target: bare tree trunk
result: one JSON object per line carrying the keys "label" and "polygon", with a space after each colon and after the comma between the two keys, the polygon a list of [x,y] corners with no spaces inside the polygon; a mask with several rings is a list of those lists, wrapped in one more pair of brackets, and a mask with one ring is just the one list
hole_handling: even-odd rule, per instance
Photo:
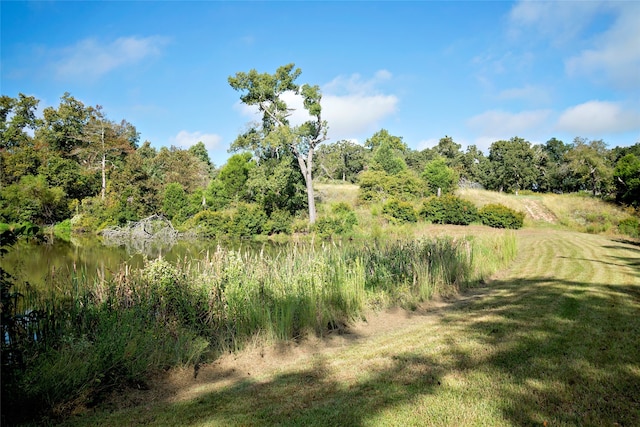
{"label": "bare tree trunk", "polygon": [[104,123],[102,123],[101,135],[102,153],[101,170],[102,176],[102,180],[101,199],[104,200],[106,193],[106,161],[105,138],[105,134]]}
{"label": "bare tree trunk", "polygon": [[305,180],[308,201],[309,221],[310,224],[314,224],[317,216],[315,204],[315,196],[313,186],[312,173],[312,169],[313,155],[314,151],[313,148],[310,148],[307,156],[306,163],[303,156],[299,153],[297,153],[297,158],[299,165],[301,171]]}

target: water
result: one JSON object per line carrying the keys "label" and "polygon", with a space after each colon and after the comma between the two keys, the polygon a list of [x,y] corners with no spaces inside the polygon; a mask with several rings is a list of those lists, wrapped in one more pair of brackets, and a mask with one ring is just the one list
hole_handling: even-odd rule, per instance
{"label": "water", "polygon": [[204,258],[208,252],[214,252],[219,245],[232,249],[249,250],[261,250],[266,247],[267,251],[277,250],[280,245],[269,243],[257,243],[250,241],[234,241],[200,240],[179,241],[172,245],[153,244],[149,243],[129,244],[118,246],[105,246],[98,237],[74,237],[71,242],[56,239],[52,242],[44,244],[21,241],[0,260],[1,266],[13,276],[18,284],[26,282],[38,289],[54,283],[56,278],[70,277],[74,271],[85,275],[89,284],[98,278],[108,278],[125,264],[133,268],[139,268],[144,265],[145,259],[155,259],[161,256],[170,262],[178,260],[191,260]]}

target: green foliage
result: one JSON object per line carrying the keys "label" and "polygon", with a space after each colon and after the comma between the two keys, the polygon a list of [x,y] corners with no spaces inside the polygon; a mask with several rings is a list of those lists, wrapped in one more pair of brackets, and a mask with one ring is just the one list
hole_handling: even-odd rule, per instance
{"label": "green foliage", "polygon": [[163,195],[162,210],[165,216],[171,221],[175,220],[179,223],[183,222],[186,218],[186,212],[188,209],[188,203],[186,195],[182,186],[178,183],[169,183],[165,188]]}
{"label": "green foliage", "polygon": [[254,204],[240,203],[232,212],[229,232],[232,236],[243,237],[258,235],[263,233],[264,227],[267,220],[267,215],[261,206]]}
{"label": "green foliage", "polygon": [[320,237],[327,238],[334,236],[347,235],[352,231],[354,226],[357,225],[357,218],[354,211],[345,203],[341,202],[333,205],[330,215],[322,216],[317,220],[313,227],[313,229]]}
{"label": "green foliage", "polygon": [[55,237],[65,241],[69,241],[71,237],[71,222],[70,218],[60,222],[54,225],[53,230]]}
{"label": "green foliage", "polygon": [[360,200],[371,202],[383,201],[391,197],[400,200],[406,201],[421,197],[424,191],[424,183],[416,174],[411,171],[406,170],[395,175],[391,175],[381,171],[376,171],[370,170],[361,173],[359,177],[359,196]]}
{"label": "green foliage", "polygon": [[568,162],[568,167],[579,180],[585,189],[589,189],[593,195],[603,195],[608,194],[611,189],[612,183],[613,168],[610,161],[606,145],[602,140],[594,140],[590,141],[586,139],[577,137],[574,140],[573,148],[565,155]]}
{"label": "green foliage", "polygon": [[62,188],[49,186],[44,176],[27,175],[22,177],[18,183],[7,186],[0,190],[0,200],[2,204],[0,208],[0,216],[6,222],[31,222],[39,224],[50,224],[67,218],[69,214],[68,201]]}
{"label": "green foliage", "polygon": [[393,199],[386,202],[383,206],[382,210],[383,214],[393,222],[397,224],[417,222],[417,215],[415,209],[411,203]]}
{"label": "green foliage", "polygon": [[427,164],[421,177],[427,182],[427,187],[430,195],[436,195],[438,190],[441,189],[442,194],[448,194],[453,192],[456,188],[458,180],[457,172],[448,166],[444,158],[440,157],[427,163]]}
{"label": "green foliage", "polygon": [[391,150],[397,153],[403,154],[409,151],[408,146],[403,142],[402,137],[394,136],[389,133],[386,129],[382,129],[377,132],[370,138],[365,141],[364,146],[368,148],[373,152],[377,151],[381,147],[385,145]]}
{"label": "green foliage", "polygon": [[623,234],[627,235],[634,238],[640,238],[640,220],[636,217],[629,217],[622,220],[618,222],[618,231]]}
{"label": "green foliage", "polygon": [[367,149],[360,145],[349,141],[344,140],[331,144],[324,144],[320,146],[316,152],[316,159],[314,163],[314,176],[319,177],[324,177],[330,180],[340,180],[353,183],[357,181],[357,175],[363,170],[368,161],[369,153]]}
{"label": "green foliage", "polygon": [[525,214],[521,212],[517,212],[503,205],[497,204],[489,204],[482,207],[478,213],[483,224],[495,228],[517,229],[522,228]]}
{"label": "green foliage", "polygon": [[192,218],[188,222],[190,226],[194,227],[198,234],[204,237],[221,237],[229,233],[229,225],[231,221],[231,216],[229,212],[225,211],[219,211],[205,210],[198,213]]}
{"label": "green foliage", "polygon": [[489,155],[490,167],[487,179],[488,188],[501,191],[515,192],[519,190],[530,189],[536,184],[538,177],[538,172],[535,166],[534,157],[534,153],[529,142],[519,137],[515,137],[507,141],[502,140],[494,142],[491,146]]}
{"label": "green foliage", "polygon": [[263,231],[269,235],[280,234],[291,234],[293,229],[293,216],[288,211],[284,210],[276,210],[271,213],[268,219],[265,223],[263,227]]}
{"label": "green foliage", "polygon": [[[219,197],[225,198],[230,201],[249,201],[249,194],[247,186],[247,181],[252,170],[256,167],[256,163],[252,159],[252,155],[248,152],[236,154],[228,159],[226,164],[222,167],[213,181],[219,181],[219,184],[210,184],[218,187],[212,187],[212,191]],[[213,190],[213,189],[219,187],[219,190]]]}
{"label": "green foliage", "polygon": [[380,146],[374,151],[371,166],[372,170],[382,171],[390,175],[396,175],[406,170],[407,168],[405,161],[399,153],[395,150],[392,147],[388,142],[382,142]]}
{"label": "green foliage", "polygon": [[628,154],[617,161],[614,172],[614,178],[616,189],[616,200],[625,204],[636,207],[640,207],[640,157],[633,154]]}
{"label": "green foliage", "polygon": [[277,210],[285,210],[293,214],[306,208],[307,202],[304,180],[299,170],[294,164],[295,159],[289,154],[280,158],[270,158],[262,161],[255,168],[251,169],[246,185],[252,197],[264,210],[268,215]]}
{"label": "green foliage", "polygon": [[442,224],[467,225],[478,220],[478,210],[471,202],[464,200],[452,195],[446,195],[441,197],[431,196],[424,201],[419,213],[420,217],[427,221]]}

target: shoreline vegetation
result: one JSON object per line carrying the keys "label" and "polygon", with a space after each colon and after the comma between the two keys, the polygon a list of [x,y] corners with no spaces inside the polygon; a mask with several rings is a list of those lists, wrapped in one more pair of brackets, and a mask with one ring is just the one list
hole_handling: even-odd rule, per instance
{"label": "shoreline vegetation", "polygon": [[515,234],[507,231],[500,235],[483,238],[438,238],[403,241],[376,241],[370,245],[342,244],[327,242],[320,245],[297,243],[273,255],[226,250],[220,247],[200,260],[185,260],[172,265],[161,258],[150,261],[141,270],[131,270],[124,264],[111,281],[87,283],[83,271],[74,271],[70,277],[59,277],[50,285],[56,294],[23,289],[17,311],[28,307],[28,317],[22,317],[8,337],[9,342],[3,357],[11,365],[3,374],[3,407],[15,411],[13,421],[24,420],[38,411],[43,415],[62,416],[77,405],[91,405],[104,392],[122,384],[141,385],[150,374],[175,366],[197,365],[226,352],[239,350],[258,336],[268,342],[299,339],[308,334],[319,336],[345,327],[367,310],[398,306],[410,309],[436,295],[450,295],[481,280],[511,260],[515,254]]}

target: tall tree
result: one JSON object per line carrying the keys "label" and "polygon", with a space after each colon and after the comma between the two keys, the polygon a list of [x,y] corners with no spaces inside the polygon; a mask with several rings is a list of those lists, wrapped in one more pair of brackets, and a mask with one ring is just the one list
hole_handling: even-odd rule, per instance
{"label": "tall tree", "polygon": [[463,159],[464,154],[461,150],[461,144],[456,143],[451,136],[445,136],[439,140],[438,144],[432,150],[443,158],[444,158],[446,165],[454,169],[460,174],[462,171],[464,162]]}
{"label": "tall tree", "polygon": [[571,170],[584,184],[589,187],[593,195],[608,193],[612,182],[613,172],[613,167],[609,159],[610,154],[605,143],[601,140],[594,140],[590,141],[584,138],[576,137],[573,144],[573,149],[569,151],[566,155]]}
{"label": "tall tree", "polygon": [[114,165],[114,160],[124,153],[132,153],[137,147],[139,135],[134,126],[124,120],[118,124],[107,119],[100,105],[90,109],[89,119],[78,138],[82,142],[69,153],[75,155],[88,169],[99,167],[101,175],[101,199],[105,200],[107,183],[107,168]]}
{"label": "tall tree", "polygon": [[502,140],[494,142],[490,147],[489,160],[491,164],[490,173],[488,178],[491,188],[500,191],[516,191],[524,189],[531,189],[536,182],[537,176],[537,172],[534,161],[534,153],[529,142],[519,137],[515,137],[507,141]]}
{"label": "tall tree", "polygon": [[434,195],[439,194],[439,189],[442,194],[452,193],[456,188],[459,178],[457,172],[452,168],[448,166],[446,160],[442,157],[438,157],[431,161],[428,162],[422,175],[422,178],[426,181],[429,194]]}
{"label": "tall tree", "polygon": [[615,168],[614,175],[616,190],[616,199],[620,202],[636,207],[640,207],[640,158],[633,154],[627,154],[618,161]]}
{"label": "tall tree", "polygon": [[402,137],[395,136],[390,134],[386,129],[382,129],[377,132],[371,137],[366,140],[364,146],[371,149],[374,153],[383,143],[386,143],[391,149],[396,150],[403,155],[409,151],[409,147],[403,142]]}
{"label": "tall tree", "polygon": [[[227,79],[232,88],[242,93],[240,100],[248,106],[257,106],[263,116],[260,130],[254,127],[238,138],[234,144],[234,148],[251,149],[269,147],[273,149],[288,148],[297,160],[298,166],[304,178],[306,187],[309,213],[309,221],[312,225],[316,219],[315,197],[313,186],[313,162],[315,150],[319,144],[327,139],[327,123],[321,119],[321,93],[319,87],[305,84],[301,87],[294,82],[302,72],[299,68],[293,69],[296,65],[292,63],[278,68],[274,74],[260,73],[253,69],[247,73],[239,72]],[[304,107],[312,119],[299,126],[291,127],[288,118],[291,112],[283,98],[286,92],[293,92],[302,96]]]}
{"label": "tall tree", "polygon": [[340,179],[343,181],[355,182],[357,178],[357,174],[363,170],[365,166],[369,152],[365,147],[347,140],[342,140],[332,144],[322,144],[317,151],[317,159],[315,163],[316,169],[315,175],[322,174],[326,175],[330,179]]}

